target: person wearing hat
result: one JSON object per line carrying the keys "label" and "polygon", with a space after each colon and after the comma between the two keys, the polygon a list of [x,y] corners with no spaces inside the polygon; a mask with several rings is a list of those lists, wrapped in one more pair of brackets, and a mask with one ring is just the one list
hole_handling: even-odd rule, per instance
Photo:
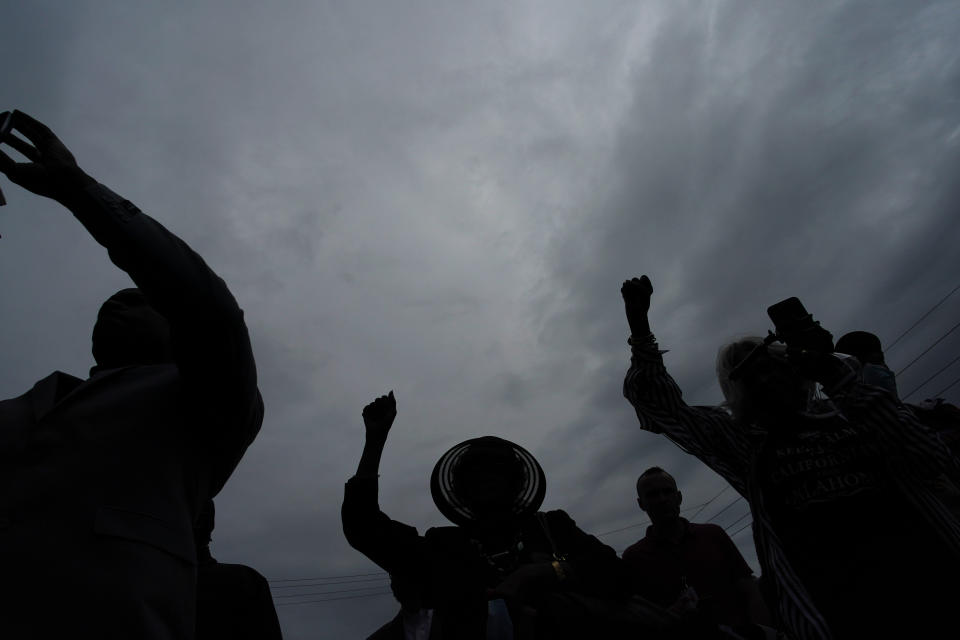
{"label": "person wearing hat", "polygon": [[[370,638],[446,638],[535,637],[542,638],[569,637],[598,629],[605,623],[596,612],[607,606],[615,610],[629,595],[630,578],[615,551],[579,528],[565,511],[538,512],[546,491],[544,472],[532,455],[517,444],[492,436],[470,439],[449,449],[434,466],[430,489],[437,507],[455,526],[430,528],[422,535],[413,527],[391,519],[378,507],[378,468],[387,436],[397,412],[393,391],[363,408],[366,441],[356,474],[347,481],[341,519],[347,542],[390,574],[392,590],[402,606],[399,614]],[[522,634],[531,633],[531,611],[536,611],[535,636]],[[509,618],[503,614],[505,603]]]}

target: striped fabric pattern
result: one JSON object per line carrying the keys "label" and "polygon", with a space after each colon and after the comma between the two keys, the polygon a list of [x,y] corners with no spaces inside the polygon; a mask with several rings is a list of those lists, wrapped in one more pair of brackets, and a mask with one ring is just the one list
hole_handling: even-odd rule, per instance
{"label": "striped fabric pattern", "polygon": [[[763,574],[772,579],[781,617],[788,633],[799,640],[833,638],[829,627],[790,563],[765,508],[761,483],[757,473],[758,457],[764,443],[766,430],[756,425],[737,424],[728,411],[721,407],[689,406],[684,402],[680,388],[666,370],[655,338],[651,335],[644,341],[631,340],[631,364],[624,382],[623,393],[635,409],[641,428],[654,433],[662,433],[683,450],[699,459],[722,477],[749,502],[752,511],[754,540]],[[918,422],[909,408],[898,404],[882,389],[859,384],[851,377],[845,388],[833,390],[832,399],[847,421],[875,431],[886,455],[885,463],[895,485],[960,558],[960,525],[933,493],[931,479],[942,472],[955,481],[960,478],[960,467],[938,436]]]}

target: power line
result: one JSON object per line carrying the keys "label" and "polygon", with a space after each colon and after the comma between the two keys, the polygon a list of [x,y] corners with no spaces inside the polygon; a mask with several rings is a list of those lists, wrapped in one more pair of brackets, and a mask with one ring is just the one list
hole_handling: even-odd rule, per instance
{"label": "power line", "polygon": [[945,392],[960,382],[960,378],[957,378],[946,387],[936,393],[933,397],[941,397],[944,392]]}
{"label": "power line", "polygon": [[[650,520],[645,520],[641,522],[605,532],[593,534],[596,537],[600,537],[650,524]],[[692,506],[681,510],[681,513],[704,507],[706,503],[703,504]]]}
{"label": "power line", "polygon": [[709,500],[701,506],[701,508],[692,516],[690,518],[691,521],[696,519],[699,514],[710,504],[731,487],[728,483],[726,486],[722,488],[720,492],[719,492]]}
{"label": "power line", "polygon": [[382,589],[385,585],[379,585],[375,586],[372,586],[349,589],[345,589],[326,591],[291,594],[275,595],[273,597],[274,599],[283,598],[292,598],[341,593],[355,592],[373,589]]}
{"label": "power line", "polygon": [[282,602],[275,605],[279,607],[315,603],[342,600],[372,597],[386,595],[392,595],[392,591],[385,591],[376,593],[359,595],[345,596],[340,596],[332,598],[326,598],[309,600],[298,602]]}
{"label": "power line", "polygon": [[295,589],[307,587],[322,586],[328,586],[344,584],[351,584],[381,581],[389,579],[389,574],[383,574],[385,575],[372,578],[365,578],[353,580],[349,580],[325,582],[314,582],[273,586],[271,588],[275,590],[280,589]]}
{"label": "power line", "polygon": [[270,579],[267,581],[271,583],[288,582],[318,581],[323,580],[332,580],[344,578],[349,578],[388,575],[386,572],[373,572],[375,573],[354,574],[334,576],[301,578],[283,579]]}
{"label": "power line", "polygon": [[911,396],[923,387],[956,362],[960,360],[960,354],[946,365],[940,369],[911,391],[902,398],[903,402]]}
{"label": "power line", "polygon": [[921,358],[955,330],[960,326],[959,322],[952,327],[932,344],[909,363],[894,374],[898,376],[917,361]]}
{"label": "power line", "polygon": [[726,531],[728,531],[751,514],[751,511],[748,511],[735,521],[728,526],[723,529]]}
{"label": "power line", "polygon": [[742,496],[738,495],[734,500],[729,503],[722,509],[706,521],[708,522],[712,521],[732,506],[744,498]]}
{"label": "power line", "polygon": [[930,309],[925,313],[905,331],[886,347],[885,351],[888,351],[914,328],[919,324],[944,302],[957,291],[960,290],[960,285],[958,285],[945,296]]}
{"label": "power line", "polygon": [[732,540],[735,536],[745,529],[749,527],[753,524],[752,520],[745,525],[729,536]]}

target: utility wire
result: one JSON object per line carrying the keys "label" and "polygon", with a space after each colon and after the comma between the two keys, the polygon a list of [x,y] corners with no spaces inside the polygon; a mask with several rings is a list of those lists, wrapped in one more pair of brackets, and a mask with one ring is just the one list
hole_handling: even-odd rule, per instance
{"label": "utility wire", "polygon": [[751,521],[737,530],[737,531],[730,535],[731,540],[734,537],[738,534],[745,529],[749,527],[753,524],[753,523],[752,519]]}
{"label": "utility wire", "polygon": [[366,578],[351,580],[324,582],[304,582],[296,584],[289,584],[270,587],[275,590],[282,589],[297,589],[306,587],[323,586],[328,586],[344,584],[352,584],[368,582],[375,582],[389,579],[389,575],[385,574],[384,575],[372,578]]}
{"label": "utility wire", "polygon": [[899,377],[899,375],[903,372],[926,354],[955,330],[960,327],[960,323],[957,323],[952,327],[932,344],[909,363],[894,374]]}
{"label": "utility wire", "polygon": [[942,389],[933,396],[934,398],[943,396],[942,394],[960,382],[960,378],[958,378],[952,382],[946,387]]}
{"label": "utility wire", "polygon": [[744,498],[739,495],[718,512],[712,516],[706,521],[708,522],[712,521],[732,506]]}
{"label": "utility wire", "polygon": [[294,582],[330,580],[349,578],[375,576],[384,576],[389,575],[385,572],[373,572],[375,573],[354,574],[334,576],[301,578],[283,579],[271,579],[267,581],[271,583]]}
{"label": "utility wire", "polygon": [[960,290],[960,284],[946,295],[930,309],[925,313],[913,324],[886,347],[885,351],[888,351],[913,329],[919,324],[944,302],[957,291]]}
{"label": "utility wire", "polygon": [[281,598],[292,598],[341,593],[355,592],[374,589],[381,589],[385,587],[385,585],[377,585],[375,586],[371,586],[349,589],[345,589],[326,591],[302,593],[277,595],[272,596],[275,600]]}
{"label": "utility wire", "polygon": [[902,398],[903,402],[927,384],[952,365],[958,361],[960,361],[960,354],[947,364],[916,387]]}
{"label": "utility wire", "polygon": [[275,605],[279,607],[324,602],[372,597],[386,595],[392,595],[392,591],[385,591],[376,593],[359,595],[345,596],[340,596],[332,598],[326,598],[309,600],[297,602],[282,602]]}
{"label": "utility wire", "polygon": [[690,518],[691,521],[696,519],[699,514],[710,504],[731,487],[728,483],[723,489],[715,495],[709,500],[703,504],[699,510],[692,516]]}
{"label": "utility wire", "polygon": [[[601,533],[593,534],[595,537],[599,537],[643,526],[650,524],[650,520],[645,520],[642,522],[630,525]],[[681,513],[702,508],[705,504],[697,505],[683,509],[681,509]]]}
{"label": "utility wire", "polygon": [[726,531],[728,531],[749,516],[750,516],[751,512],[749,509],[748,511],[735,521],[723,529]]}

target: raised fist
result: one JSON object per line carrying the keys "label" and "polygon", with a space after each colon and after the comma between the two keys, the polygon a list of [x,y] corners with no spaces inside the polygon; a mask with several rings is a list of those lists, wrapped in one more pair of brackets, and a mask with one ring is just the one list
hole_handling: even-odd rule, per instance
{"label": "raised fist", "polygon": [[397,414],[395,398],[392,389],[389,394],[380,397],[364,407],[362,414],[366,431],[367,439],[385,440]]}
{"label": "raised fist", "polygon": [[632,334],[636,336],[642,336],[650,333],[647,315],[653,290],[652,284],[646,274],[640,277],[625,281],[620,289],[624,301],[626,315]]}

